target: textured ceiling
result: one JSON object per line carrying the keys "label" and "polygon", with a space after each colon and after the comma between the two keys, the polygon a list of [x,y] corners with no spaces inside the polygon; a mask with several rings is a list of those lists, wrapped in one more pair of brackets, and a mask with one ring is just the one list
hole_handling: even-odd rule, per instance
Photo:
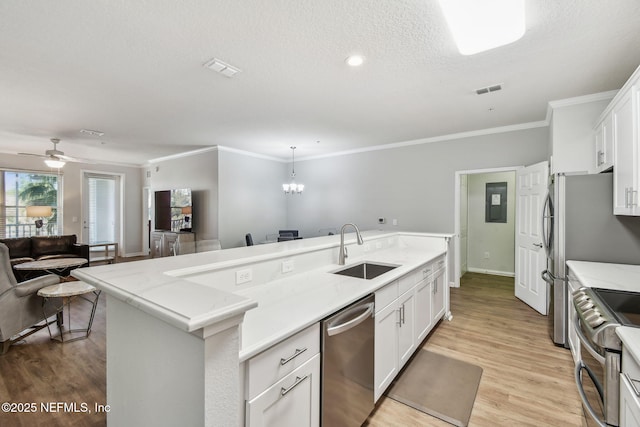
{"label": "textured ceiling", "polygon": [[[0,4],[0,152],[45,152],[52,136],[63,139],[58,148],[70,156],[138,164],[157,157],[218,145],[289,159],[291,145],[297,145],[296,156],[303,158],[366,147],[544,120],[548,101],[620,88],[640,63],[640,2],[636,0],[527,0],[527,34],[516,43],[469,57],[458,54],[435,0],[268,0],[108,0],[3,0]],[[214,56],[243,70],[232,80],[201,66]],[[360,53],[367,59],[361,68],[349,68],[344,61],[352,53]],[[504,90],[477,97],[474,89],[502,82]],[[82,128],[106,132],[101,139],[80,134]]]}

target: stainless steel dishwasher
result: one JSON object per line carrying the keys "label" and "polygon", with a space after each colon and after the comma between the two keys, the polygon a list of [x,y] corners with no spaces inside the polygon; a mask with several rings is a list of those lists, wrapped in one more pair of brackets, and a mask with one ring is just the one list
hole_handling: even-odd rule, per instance
{"label": "stainless steel dishwasher", "polygon": [[373,390],[374,374],[374,295],[371,294],[336,313],[322,322],[322,342],[321,422],[324,427],[361,426],[374,408],[374,394]]}

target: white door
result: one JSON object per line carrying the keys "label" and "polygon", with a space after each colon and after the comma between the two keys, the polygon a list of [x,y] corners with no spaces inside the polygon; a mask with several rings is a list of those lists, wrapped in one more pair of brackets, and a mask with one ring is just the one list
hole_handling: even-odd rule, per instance
{"label": "white door", "polygon": [[115,242],[120,243],[120,208],[121,202],[120,179],[120,175],[110,175],[84,171],[83,176],[83,220],[82,241],[86,243],[92,244],[104,242]]}
{"label": "white door", "polygon": [[515,281],[515,296],[542,314],[547,315],[547,284],[541,277],[541,273],[546,267],[546,257],[542,241],[542,224],[543,204],[548,184],[548,162],[544,161],[518,170],[516,180],[516,194],[517,204],[516,215],[517,219],[516,228]]}

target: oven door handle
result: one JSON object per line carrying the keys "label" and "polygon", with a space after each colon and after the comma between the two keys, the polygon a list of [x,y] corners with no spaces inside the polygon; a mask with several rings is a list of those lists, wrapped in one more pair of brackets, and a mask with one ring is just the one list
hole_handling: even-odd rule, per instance
{"label": "oven door handle", "polygon": [[602,420],[598,418],[598,416],[588,400],[582,383],[580,375],[583,368],[587,373],[595,385],[602,400],[603,391],[600,384],[598,380],[592,370],[580,360],[576,363],[574,372],[575,380],[578,390],[581,399],[585,408],[591,417],[597,424],[600,427],[607,427],[607,424]]}
{"label": "oven door handle", "polygon": [[590,342],[585,336],[580,325],[580,320],[577,315],[574,320],[574,329],[580,341],[589,352],[596,360],[599,363],[603,365],[605,364],[605,357],[598,353],[596,349],[592,346]]}

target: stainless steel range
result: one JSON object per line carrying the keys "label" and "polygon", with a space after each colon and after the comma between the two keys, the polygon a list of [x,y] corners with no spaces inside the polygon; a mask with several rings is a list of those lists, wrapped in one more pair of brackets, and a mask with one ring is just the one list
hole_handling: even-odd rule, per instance
{"label": "stainless steel range", "polygon": [[575,379],[585,410],[589,416],[591,424],[603,427],[610,426],[618,426],[619,398],[619,380],[622,344],[614,330],[619,326],[640,326],[640,293],[596,288],[579,288],[572,296],[577,315],[574,327],[580,341],[580,350],[581,358],[575,366]]}

